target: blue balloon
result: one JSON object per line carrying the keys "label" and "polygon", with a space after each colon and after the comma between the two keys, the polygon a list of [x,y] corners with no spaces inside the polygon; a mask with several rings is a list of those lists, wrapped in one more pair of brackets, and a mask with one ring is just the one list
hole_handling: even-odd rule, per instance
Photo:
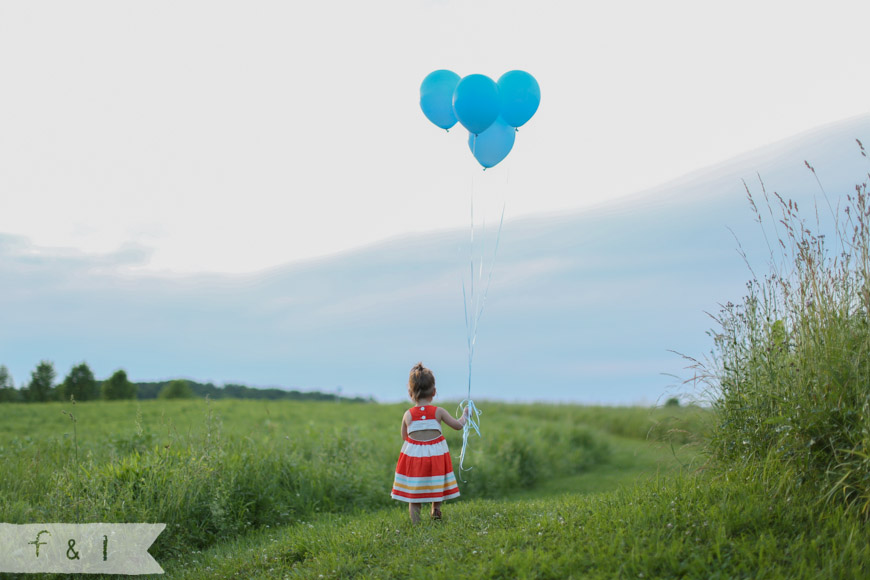
{"label": "blue balloon", "polygon": [[436,70],[425,77],[420,88],[420,106],[426,117],[434,124],[443,129],[450,129],[457,121],[453,108],[453,95],[461,77],[457,74],[448,70]]}
{"label": "blue balloon", "polygon": [[500,103],[498,93],[498,87],[494,81],[485,75],[473,74],[461,79],[456,88],[453,97],[453,107],[455,115],[459,122],[473,134],[478,135],[486,130],[496,119],[499,115]]}
{"label": "blue balloon", "polygon": [[519,127],[526,123],[537,111],[541,97],[540,88],[534,77],[525,71],[515,70],[506,73],[499,78],[498,87],[501,104],[500,114],[507,124],[514,127]]}
{"label": "blue balloon", "polygon": [[505,122],[502,118],[498,117],[490,127],[478,135],[469,134],[469,146],[475,158],[485,168],[493,167],[503,160],[510,153],[515,141],[516,129]]}

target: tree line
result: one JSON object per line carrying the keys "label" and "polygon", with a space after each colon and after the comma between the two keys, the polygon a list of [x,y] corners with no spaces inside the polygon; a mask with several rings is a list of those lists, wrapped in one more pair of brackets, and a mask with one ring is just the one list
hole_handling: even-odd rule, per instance
{"label": "tree line", "polygon": [[0,402],[33,402],[68,401],[72,398],[76,401],[136,399],[166,399],[208,397],[213,399],[234,398],[276,400],[303,400],[371,402],[372,398],[344,397],[337,394],[312,391],[285,390],[278,388],[256,388],[238,384],[226,384],[222,386],[182,379],[154,382],[131,382],[123,369],[116,370],[107,380],[97,380],[86,361],[74,366],[60,383],[56,382],[57,374],[51,361],[43,359],[31,373],[30,382],[16,388],[7,367],[0,364]]}

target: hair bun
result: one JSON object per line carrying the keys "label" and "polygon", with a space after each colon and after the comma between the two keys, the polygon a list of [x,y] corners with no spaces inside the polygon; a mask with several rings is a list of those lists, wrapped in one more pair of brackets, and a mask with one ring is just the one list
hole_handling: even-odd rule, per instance
{"label": "hair bun", "polygon": [[424,366],[422,362],[418,362],[410,371],[408,387],[409,396],[416,402],[416,401],[434,396],[435,379],[432,371]]}

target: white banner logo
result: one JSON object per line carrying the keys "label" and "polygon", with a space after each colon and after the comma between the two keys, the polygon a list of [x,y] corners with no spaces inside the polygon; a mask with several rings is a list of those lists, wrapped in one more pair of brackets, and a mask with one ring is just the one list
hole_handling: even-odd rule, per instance
{"label": "white banner logo", "polygon": [[0,572],[35,573],[58,573],[121,574],[131,575],[146,574],[160,574],[164,571],[147,551],[153,542],[165,528],[166,524],[99,523],[81,524],[29,524],[21,525],[0,523]]}

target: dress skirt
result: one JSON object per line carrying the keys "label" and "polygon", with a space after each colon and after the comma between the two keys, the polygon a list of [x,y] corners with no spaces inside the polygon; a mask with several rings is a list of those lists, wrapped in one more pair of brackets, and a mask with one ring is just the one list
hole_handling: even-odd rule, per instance
{"label": "dress skirt", "polygon": [[400,453],[391,494],[391,498],[410,503],[419,503],[438,502],[459,497],[459,491],[453,471],[451,459],[445,438],[442,434],[437,438],[429,441],[421,442],[406,438]]}

